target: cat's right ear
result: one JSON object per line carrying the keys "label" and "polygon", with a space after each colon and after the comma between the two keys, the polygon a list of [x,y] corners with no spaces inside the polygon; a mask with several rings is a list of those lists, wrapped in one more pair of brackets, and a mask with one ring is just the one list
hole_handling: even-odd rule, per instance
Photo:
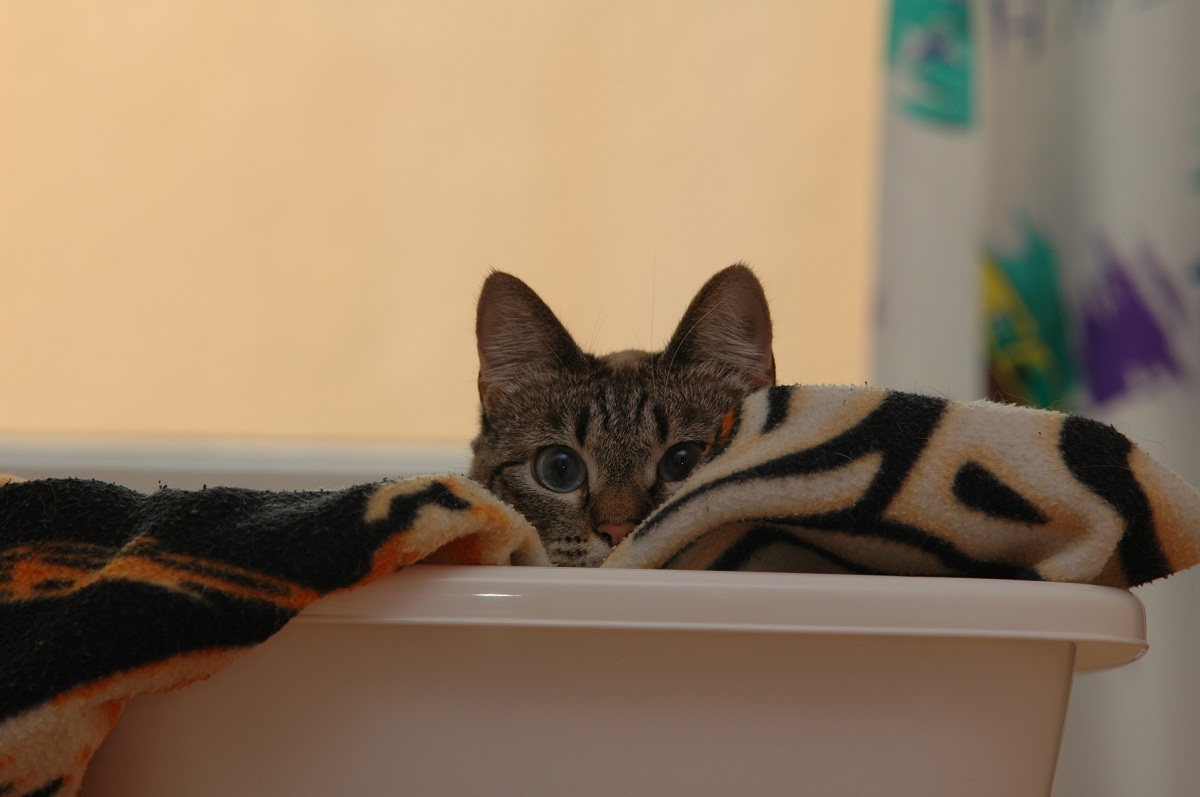
{"label": "cat's right ear", "polygon": [[485,280],[477,306],[476,333],[480,366],[478,382],[481,403],[486,409],[500,396],[515,386],[526,373],[568,367],[583,358],[581,350],[553,313],[534,291],[518,278],[495,270]]}

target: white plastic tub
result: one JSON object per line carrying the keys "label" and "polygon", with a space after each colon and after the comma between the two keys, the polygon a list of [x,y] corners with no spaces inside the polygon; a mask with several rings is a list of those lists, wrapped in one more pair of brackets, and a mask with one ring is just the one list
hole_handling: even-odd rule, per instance
{"label": "white plastic tub", "polygon": [[1146,648],[1143,606],[1128,592],[1092,586],[976,580],[773,574],[417,566],[369,588],[319,601],[275,637],[211,679],[171,694],[136,697],[95,759],[83,792],[94,797],[174,797],[224,795],[823,795],[1014,796],[1049,795],[1074,671],[1130,662]]}

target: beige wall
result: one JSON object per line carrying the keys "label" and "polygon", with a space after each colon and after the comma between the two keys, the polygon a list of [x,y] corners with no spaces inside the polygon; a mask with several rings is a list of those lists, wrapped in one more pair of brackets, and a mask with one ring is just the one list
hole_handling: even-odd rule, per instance
{"label": "beige wall", "polygon": [[876,73],[881,14],[878,3],[527,0],[523,2],[29,2],[0,5],[0,433],[32,433],[464,440],[475,423],[473,303],[488,268],[514,271],[537,288],[578,337],[598,350],[662,344],[691,295],[711,272],[736,260],[748,260],[764,278],[776,318],[781,381],[851,382],[866,379],[875,151]]}

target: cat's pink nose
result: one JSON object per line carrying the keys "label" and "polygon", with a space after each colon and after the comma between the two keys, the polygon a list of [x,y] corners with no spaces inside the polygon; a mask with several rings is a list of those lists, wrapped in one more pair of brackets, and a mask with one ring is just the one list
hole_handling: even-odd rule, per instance
{"label": "cat's pink nose", "polygon": [[624,539],[627,535],[633,531],[636,526],[634,522],[627,521],[618,523],[602,523],[597,526],[597,532],[608,537],[611,543],[614,547]]}

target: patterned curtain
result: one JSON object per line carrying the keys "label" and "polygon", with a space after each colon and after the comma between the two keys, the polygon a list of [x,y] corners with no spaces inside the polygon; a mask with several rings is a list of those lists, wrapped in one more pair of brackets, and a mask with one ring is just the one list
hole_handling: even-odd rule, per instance
{"label": "patterned curtain", "polygon": [[[983,397],[1075,411],[1115,424],[1196,486],[1200,480],[1200,1],[1172,0],[893,0],[887,57],[875,376],[879,385],[964,398]],[[1150,616],[1151,653],[1133,667],[1078,679],[1055,795],[1200,795],[1200,574],[1191,572],[1139,592]]]}

